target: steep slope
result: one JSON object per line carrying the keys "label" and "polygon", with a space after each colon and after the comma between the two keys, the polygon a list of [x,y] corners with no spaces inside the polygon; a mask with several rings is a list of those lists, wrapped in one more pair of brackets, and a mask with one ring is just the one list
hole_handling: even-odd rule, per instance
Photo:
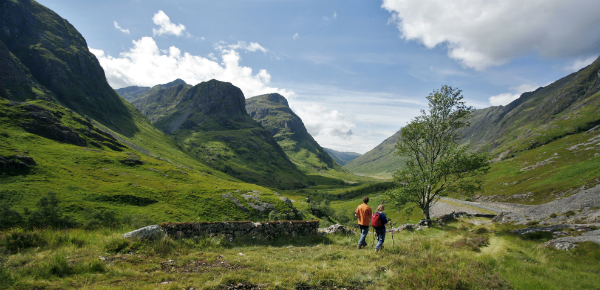
{"label": "steep slope", "polygon": [[118,94],[126,100],[130,102],[132,101],[134,97],[145,92],[151,88],[149,87],[131,86],[115,90]]}
{"label": "steep slope", "polygon": [[266,130],[248,115],[245,109],[245,98],[240,89],[229,83],[213,80],[193,86],[181,83],[167,87],[159,84],[139,96],[133,103],[155,126],[173,137],[183,149],[215,168],[248,182],[283,188],[294,188],[303,187],[306,178],[288,158],[276,141],[270,131]]}
{"label": "steep slope", "polygon": [[[85,219],[93,209],[111,209],[120,216],[127,215],[146,216],[154,221],[169,220],[188,221],[192,219],[215,220],[223,216],[244,219],[265,217],[267,213],[254,211],[237,192],[262,191],[261,197],[283,210],[287,206],[264,188],[242,182],[207,166],[180,149],[174,141],[152,126],[145,117],[110,88],[96,58],[89,52],[84,39],[69,23],[50,10],[33,1],[19,1],[0,1],[0,122],[0,203],[17,209],[34,208],[38,199],[50,191],[55,191],[62,202],[61,207],[76,218]],[[231,196],[240,199],[243,209],[230,200]],[[232,192],[229,199],[221,196]]]}
{"label": "steep slope", "polygon": [[342,166],[351,161],[361,156],[361,154],[353,152],[341,152],[331,149],[327,148],[323,148],[338,164],[342,165]]}
{"label": "steep slope", "polygon": [[248,114],[255,120],[272,133],[275,139],[290,159],[297,165],[310,171],[322,171],[336,168],[341,169],[316,141],[312,137],[307,131],[301,119],[291,110],[285,97],[275,93],[257,96],[247,99],[245,108]]}
{"label": "steep slope", "polygon": [[[7,58],[12,58],[12,64],[16,63],[29,78],[30,82],[24,82],[22,76],[17,76],[21,81],[10,81],[6,78],[2,79],[7,98],[22,100],[42,99],[54,101],[83,115],[88,116],[114,130],[130,136],[137,132],[132,115],[120,98],[108,84],[105,79],[104,72],[94,55],[89,52],[86,41],[70,23],[52,11],[34,1],[25,0],[21,1],[0,1],[0,36],[2,55],[2,65],[14,67]],[[4,47],[10,52],[8,55]]]}
{"label": "steep slope", "polygon": [[499,153],[509,150],[513,153],[535,148],[552,141],[571,134],[581,132],[600,124],[600,118],[598,110],[600,83],[599,79],[600,59],[597,59],[593,64],[577,72],[569,75],[545,87],[541,87],[533,92],[524,93],[516,100],[505,106],[492,107],[476,111],[471,121],[471,126],[462,130],[461,136],[465,143],[469,143],[474,150],[485,150]]}
{"label": "steep slope", "polygon": [[393,154],[398,138],[400,135],[400,130],[393,135],[371,150],[363,155],[345,164],[344,167],[352,172],[368,175],[380,175],[383,177],[391,177],[391,173],[392,173],[403,165],[403,162],[401,158]]}

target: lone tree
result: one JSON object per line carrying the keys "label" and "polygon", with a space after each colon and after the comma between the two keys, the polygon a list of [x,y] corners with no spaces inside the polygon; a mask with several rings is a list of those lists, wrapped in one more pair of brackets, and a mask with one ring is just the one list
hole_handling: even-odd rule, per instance
{"label": "lone tree", "polygon": [[467,146],[462,146],[457,143],[457,130],[463,127],[469,126],[468,119],[474,109],[466,106],[459,89],[444,85],[440,90],[434,90],[427,98],[429,102],[429,111],[421,110],[422,115],[417,117],[401,129],[401,133],[396,146],[396,154],[405,158],[405,166],[394,173],[394,180],[397,185],[394,189],[388,191],[388,200],[395,205],[402,206],[412,202],[421,209],[428,223],[430,219],[430,208],[440,196],[444,196],[454,192],[459,192],[470,195],[481,189],[481,181],[476,179],[476,175],[489,171],[488,158],[485,154],[467,152]]}

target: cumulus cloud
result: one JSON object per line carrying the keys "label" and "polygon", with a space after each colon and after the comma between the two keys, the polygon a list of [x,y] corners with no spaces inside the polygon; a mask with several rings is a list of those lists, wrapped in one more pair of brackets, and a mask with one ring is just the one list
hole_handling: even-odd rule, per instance
{"label": "cumulus cloud", "polygon": [[299,34],[297,33],[296,32],[293,36],[293,40],[295,40],[299,38]]}
{"label": "cumulus cloud", "polygon": [[214,45],[216,50],[244,50],[254,52],[259,51],[263,51],[261,52],[266,53],[268,50],[259,44],[255,42],[251,42],[248,44],[244,41],[239,41],[235,44],[228,44],[223,41],[220,41]]}
{"label": "cumulus cloud", "polygon": [[103,68],[110,84],[114,89],[133,85],[144,86],[150,86],[167,83],[179,77],[190,84],[195,84],[212,79],[229,82],[241,89],[246,97],[250,97],[262,94],[276,92],[286,96],[294,95],[292,91],[269,86],[271,75],[263,69],[254,74],[252,68],[240,65],[241,57],[235,49],[224,47],[218,48],[218,55],[212,54],[207,58],[185,52],[174,46],[169,47],[168,50],[161,50],[152,37],[144,37],[137,41],[133,40],[133,47],[127,51],[120,53],[118,57],[107,55],[101,50],[90,48],[90,52],[95,54]]}
{"label": "cumulus cloud", "polygon": [[580,58],[576,60],[570,65],[566,66],[564,69],[569,72],[573,72],[578,71],[583,68],[589,65],[597,59],[597,56],[590,56],[592,57],[584,58]]}
{"label": "cumulus cloud", "polygon": [[347,139],[353,135],[356,125],[346,119],[341,113],[336,110],[332,110],[328,111],[324,106],[316,105],[311,105],[298,107],[294,107],[294,111],[303,121],[309,133],[315,138],[319,137],[322,138],[333,137]]}
{"label": "cumulus cloud", "polygon": [[114,26],[123,33],[126,34],[130,34],[130,33],[129,29],[124,29],[119,26],[117,22],[118,21],[114,21]]}
{"label": "cumulus cloud", "polygon": [[539,87],[529,84],[524,84],[517,87],[511,87],[510,89],[514,93],[505,93],[489,97],[489,101],[492,106],[506,105],[519,98],[523,93],[533,91]]}
{"label": "cumulus cloud", "polygon": [[483,1],[459,0],[455,1],[439,0],[426,1],[414,0],[383,0],[382,7],[391,13],[390,23],[396,24],[403,39],[418,41],[429,49],[441,44],[446,46],[450,57],[459,61],[465,66],[480,70],[504,64],[515,58],[534,51],[543,57],[585,58],[600,53],[600,1],[574,0],[570,1],[554,0],[535,0],[523,1],[519,0]]}
{"label": "cumulus cloud", "polygon": [[180,36],[184,35],[185,27],[183,24],[175,24],[171,22],[169,17],[161,9],[152,17],[153,23],[159,26],[159,29],[153,28],[153,34],[158,36],[171,34],[176,36]]}

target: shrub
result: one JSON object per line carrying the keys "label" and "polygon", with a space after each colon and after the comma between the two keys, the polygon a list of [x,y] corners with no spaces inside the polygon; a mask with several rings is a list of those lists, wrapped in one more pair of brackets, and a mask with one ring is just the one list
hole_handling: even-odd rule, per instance
{"label": "shrub", "polygon": [[488,237],[475,237],[470,239],[464,238],[453,243],[449,246],[452,248],[464,248],[477,252],[479,252],[481,247],[486,246],[487,246],[489,241]]}
{"label": "shrub", "polygon": [[563,214],[567,217],[570,217],[575,215],[576,213],[572,210],[568,211]]}
{"label": "shrub", "polygon": [[535,221],[530,221],[526,223],[526,225],[531,226],[539,224],[539,221],[533,220]]}
{"label": "shrub", "polygon": [[110,241],[105,245],[105,249],[110,253],[118,253],[126,249],[130,246],[130,241],[126,239],[122,238],[117,238]]}
{"label": "shrub", "polygon": [[54,257],[52,261],[46,264],[47,270],[47,274],[49,275],[61,277],[75,273],[75,267],[69,263],[66,258],[65,254],[61,252],[62,253],[57,253]]}
{"label": "shrub", "polygon": [[84,228],[90,230],[96,229],[100,227],[104,227],[115,228],[119,223],[119,222],[114,211],[104,210],[100,210],[98,211],[93,211],[85,225]]}
{"label": "shrub", "polygon": [[0,237],[0,248],[4,248],[4,251],[11,253],[17,252],[28,248],[45,246],[47,242],[38,232],[25,231],[21,229],[15,229]]}
{"label": "shrub", "polygon": [[549,217],[552,218],[556,218],[557,216],[557,214],[556,213],[552,213],[552,215],[551,213]]}
{"label": "shrub", "polygon": [[14,227],[19,226],[23,224],[24,220],[21,214],[18,212],[10,208],[7,203],[3,203],[5,204],[0,205],[0,229],[5,229]]}
{"label": "shrub", "polygon": [[33,227],[43,228],[44,227],[60,228],[71,227],[76,224],[68,217],[63,217],[61,208],[57,205],[61,202],[56,196],[56,192],[49,192],[47,195],[41,198],[36,205],[38,209],[30,214],[28,220],[29,225]]}

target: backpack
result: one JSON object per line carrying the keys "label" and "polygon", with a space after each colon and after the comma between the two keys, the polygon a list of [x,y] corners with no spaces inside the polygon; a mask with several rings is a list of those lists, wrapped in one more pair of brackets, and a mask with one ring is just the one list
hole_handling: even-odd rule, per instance
{"label": "backpack", "polygon": [[371,220],[371,226],[375,228],[381,227],[382,226],[381,215],[377,212],[373,214]]}

